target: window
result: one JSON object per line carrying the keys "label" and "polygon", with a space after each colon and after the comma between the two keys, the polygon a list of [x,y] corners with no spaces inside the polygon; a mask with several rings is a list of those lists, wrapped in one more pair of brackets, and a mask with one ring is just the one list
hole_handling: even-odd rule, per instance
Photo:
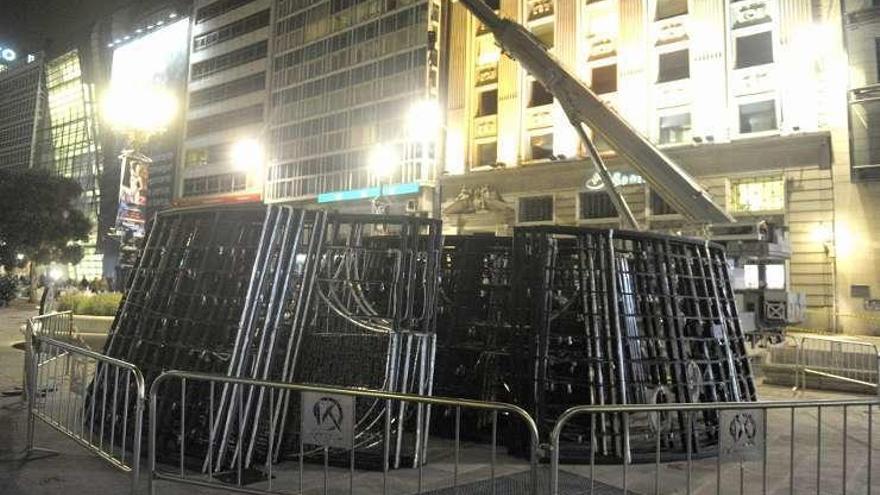
{"label": "window", "polygon": [[234,38],[259,29],[268,25],[270,17],[268,9],[220,27],[214,30],[204,33],[193,38],[193,51],[199,51]]}
{"label": "window", "polygon": [[256,0],[219,0],[197,10],[195,17],[195,23],[199,24],[213,18],[252,2]]}
{"label": "window", "polygon": [[783,210],[785,206],[785,185],[784,178],[780,176],[771,177],[740,179],[731,181],[731,194],[732,198],[731,211],[736,212],[745,212]]}
{"label": "window", "polygon": [[617,212],[610,198],[603,189],[602,191],[594,191],[584,192],[579,195],[580,209],[580,219],[604,219],[617,217]]}
{"label": "window", "polygon": [[554,27],[552,23],[548,23],[540,26],[534,29],[532,33],[541,43],[548,50],[554,48]]}
{"label": "window", "polygon": [[190,120],[187,125],[187,136],[191,137],[229,129],[236,127],[262,122],[263,118],[263,105],[259,104],[198,119]]}
{"label": "window", "polygon": [[264,71],[256,74],[211,87],[202,90],[191,92],[189,99],[189,108],[193,109],[239,96],[256,91],[263,90],[265,86],[266,77]]}
{"label": "window", "polygon": [[658,64],[658,75],[657,82],[660,83],[690,78],[689,77],[689,49],[660,54]]}
{"label": "window", "polygon": [[880,176],[877,172],[880,172],[880,101],[868,100],[867,101],[855,102],[850,105],[851,151],[851,159],[854,180],[877,180]]}
{"label": "window", "polygon": [[660,20],[680,15],[686,14],[688,11],[688,4],[687,0],[657,0],[657,6],[655,19]]}
{"label": "window", "polygon": [[208,162],[208,151],[205,149],[192,149],[186,151],[185,158],[185,168],[197,167],[206,165]]}
{"label": "window", "polygon": [[740,105],[739,109],[740,123],[740,133],[743,134],[768,131],[777,129],[775,106],[775,102],[772,100],[758,102]]}
{"label": "window", "polygon": [[487,90],[479,93],[478,110],[477,116],[480,117],[492,115],[497,115],[497,90]]}
{"label": "window", "polygon": [[537,196],[533,197],[520,198],[518,203],[518,222],[531,222],[552,221],[554,205],[553,196]]}
{"label": "window", "polygon": [[661,116],[659,120],[659,144],[664,144],[683,143],[690,139],[691,131],[691,117],[690,113]]}
{"label": "window", "polygon": [[764,266],[765,271],[766,289],[773,289],[782,290],[786,288],[785,264],[768,264]]}
{"label": "window", "polygon": [[497,143],[493,141],[486,143],[481,143],[477,144],[477,166],[490,166],[497,163]]}
{"label": "window", "polygon": [[658,193],[651,189],[650,195],[651,214],[655,216],[662,215],[668,215],[677,214],[677,211],[662,198]]}
{"label": "window", "polygon": [[530,100],[529,98],[528,108],[546,105],[553,103],[553,96],[539,81],[532,81],[531,85]]}
{"label": "window", "polygon": [[262,41],[194,64],[191,66],[191,80],[195,81],[230,68],[245,64],[265,57],[267,53],[267,41]]}
{"label": "window", "polygon": [[615,64],[593,68],[591,72],[591,87],[594,93],[599,94],[605,94],[617,91],[617,65]]}
{"label": "window", "polygon": [[534,135],[530,137],[530,156],[532,160],[536,160],[549,159],[553,158],[553,133],[545,133],[547,134]]}
{"label": "window", "polygon": [[738,69],[766,64],[773,62],[772,34],[769,30],[755,34],[736,38],[736,68]]}

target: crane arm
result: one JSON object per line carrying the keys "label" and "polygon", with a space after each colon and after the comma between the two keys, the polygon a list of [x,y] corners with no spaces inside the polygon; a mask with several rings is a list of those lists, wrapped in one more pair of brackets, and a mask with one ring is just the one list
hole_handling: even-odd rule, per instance
{"label": "crane arm", "polygon": [[[582,123],[604,138],[617,153],[624,157],[664,200],[682,214],[696,222],[709,224],[735,222],[733,218],[720,206],[714,202],[708,194],[692,177],[635,130],[621,117],[607,106],[585,85],[546,50],[539,40],[521,25],[500,17],[481,0],[459,0],[471,13],[491,31],[502,50],[517,61],[556,98],[570,120],[577,127]],[[606,174],[602,174],[606,187],[611,188]],[[586,137],[580,128],[579,136]]]}

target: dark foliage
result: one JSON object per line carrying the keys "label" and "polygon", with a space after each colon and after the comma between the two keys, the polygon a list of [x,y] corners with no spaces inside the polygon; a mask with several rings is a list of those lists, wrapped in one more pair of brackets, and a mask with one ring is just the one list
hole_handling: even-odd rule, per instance
{"label": "dark foliage", "polygon": [[27,260],[41,264],[50,262],[77,263],[82,259],[83,253],[81,246],[69,244],[74,241],[86,241],[91,227],[90,222],[82,212],[76,209],[75,204],[81,193],[81,188],[75,181],[39,170],[17,171],[0,171],[0,264],[10,268],[22,262],[15,257],[20,253],[25,255]]}

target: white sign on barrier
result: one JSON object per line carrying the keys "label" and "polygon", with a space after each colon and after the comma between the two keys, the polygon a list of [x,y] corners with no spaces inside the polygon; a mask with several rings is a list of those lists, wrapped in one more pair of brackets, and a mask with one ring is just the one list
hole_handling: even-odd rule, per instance
{"label": "white sign on barrier", "polygon": [[304,444],[338,448],[351,448],[353,439],[354,421],[354,397],[350,396],[317,393],[313,392],[302,392],[302,400],[301,429]]}
{"label": "white sign on barrier", "polygon": [[750,409],[746,410],[724,410],[720,412],[720,449],[722,462],[737,462],[758,461],[762,459],[765,441],[764,420],[765,411],[760,409]]}

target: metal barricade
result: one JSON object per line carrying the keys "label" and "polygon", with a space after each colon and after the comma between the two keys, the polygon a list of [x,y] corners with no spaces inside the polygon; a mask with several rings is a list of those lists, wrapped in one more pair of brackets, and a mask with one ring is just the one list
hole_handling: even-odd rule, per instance
{"label": "metal barricade", "polygon": [[[873,475],[873,417],[880,406],[880,399],[872,397],[858,400],[815,400],[737,403],[704,403],[576,406],[561,415],[551,434],[551,494],[560,494],[559,446],[563,431],[574,418],[586,419],[594,427],[599,416],[617,416],[623,425],[638,418],[650,422],[656,444],[654,462],[637,465],[628,462],[606,466],[597,465],[595,453],[591,452],[588,463],[583,466],[566,466],[565,475],[582,474],[582,484],[575,488],[578,493],[598,493],[598,488],[620,487],[622,493],[716,493],[762,494],[771,493],[870,493],[878,482]],[[715,446],[707,451],[696,452],[700,442],[693,427],[694,418],[706,414],[717,414],[719,418]],[[661,463],[661,450],[676,439],[668,433],[679,423],[687,428],[686,455],[679,461]],[[596,433],[588,434],[586,441],[595,446]]]}
{"label": "metal barricade", "polygon": [[41,315],[29,318],[28,323],[32,335],[36,335],[42,337],[46,337],[57,340],[68,340],[72,338],[74,330],[73,323],[73,311],[65,311]]}
{"label": "metal barricade", "polygon": [[[415,395],[375,390],[285,383],[180,371],[168,371],[159,376],[150,387],[149,440],[150,495],[157,493],[157,479],[248,493],[353,493],[356,487],[363,493],[387,493],[389,489],[420,493],[427,489],[457,490],[465,484],[489,482],[492,488],[479,491],[495,491],[496,480],[505,475],[517,475],[527,493],[536,493],[538,486],[537,457],[538,433],[536,423],[523,409],[509,404]],[[205,432],[195,431],[213,423],[221,390],[231,385],[238,391],[232,402],[241,412],[244,396],[252,392],[264,394],[270,406],[264,410],[271,414],[276,403],[284,403],[293,419],[276,430],[269,426],[261,462],[252,464],[250,470],[244,466],[242,444],[235,437],[225,451],[232,456],[232,467],[226,470],[218,463],[219,439],[210,428]],[[438,446],[419,452],[415,468],[394,469],[394,448],[400,442],[401,420],[412,435],[426,434],[413,430],[425,424],[419,419],[430,413],[430,407],[444,408],[455,416],[453,439],[431,438]],[[500,420],[506,425],[515,422],[529,432],[532,455],[528,462],[509,459],[499,462]],[[460,431],[462,410],[482,411],[491,417],[491,441],[489,445],[467,442]],[[157,437],[157,403],[174,400],[178,416],[165,418],[185,434]],[[186,418],[188,397],[207,397],[209,418]],[[236,413],[230,426],[242,438],[248,438],[242,428],[242,415]],[[383,408],[383,427],[375,428],[373,409]],[[482,455],[488,459],[483,469],[475,469],[474,460]],[[394,411],[404,411],[408,402],[412,413],[407,420]],[[186,438],[169,451],[167,443],[175,438]],[[159,468],[160,462],[167,466],[169,458],[175,462],[172,470]],[[209,437],[206,446],[193,440],[204,436]],[[464,460],[468,462],[468,469],[460,469]],[[392,408],[392,402],[400,402],[400,407]],[[160,450],[165,459],[156,458]],[[443,451],[442,459],[433,455]]]}
{"label": "metal barricade", "polygon": [[[139,480],[140,456],[145,396],[144,377],[134,365],[46,336],[53,333],[39,330],[31,334],[33,327],[30,323],[27,327],[25,361],[28,398],[27,451],[41,450],[34,446],[35,421],[39,419],[120,470],[131,474],[131,494],[136,493]],[[102,381],[102,394],[97,394],[95,384]],[[123,403],[128,406],[117,410],[117,405]]]}
{"label": "metal barricade", "polygon": [[860,387],[866,387],[880,396],[880,350],[876,345],[871,343],[833,336],[811,335],[807,336],[799,336],[798,355],[798,368],[800,372],[802,390],[807,388],[807,375],[843,382]]}

